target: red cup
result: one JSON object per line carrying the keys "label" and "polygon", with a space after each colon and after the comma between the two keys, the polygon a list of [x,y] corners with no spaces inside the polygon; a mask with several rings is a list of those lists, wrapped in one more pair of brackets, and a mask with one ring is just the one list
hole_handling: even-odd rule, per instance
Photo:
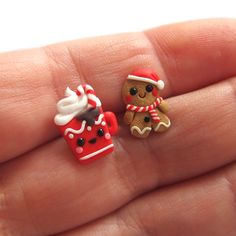
{"label": "red cup", "polygon": [[103,112],[101,107],[99,113],[97,117],[95,117],[95,121],[93,125],[88,125],[88,122],[85,120],[79,120],[78,118],[74,118],[67,124],[63,126],[58,126],[61,133],[64,137],[71,149],[76,158],[82,163],[89,163],[102,157],[110,153],[114,150],[114,145],[112,141],[111,136],[115,135],[118,130],[118,126],[117,122],[116,117],[113,112]]}

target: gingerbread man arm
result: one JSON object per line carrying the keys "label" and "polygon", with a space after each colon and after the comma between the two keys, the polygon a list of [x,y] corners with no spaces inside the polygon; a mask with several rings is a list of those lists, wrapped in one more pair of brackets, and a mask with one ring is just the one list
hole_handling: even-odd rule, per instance
{"label": "gingerbread man arm", "polygon": [[163,113],[167,113],[169,109],[168,105],[166,101],[162,100],[159,106],[158,107]]}
{"label": "gingerbread man arm", "polygon": [[133,120],[134,116],[134,112],[132,111],[126,111],[124,116],[124,120],[125,124],[131,124],[131,123]]}

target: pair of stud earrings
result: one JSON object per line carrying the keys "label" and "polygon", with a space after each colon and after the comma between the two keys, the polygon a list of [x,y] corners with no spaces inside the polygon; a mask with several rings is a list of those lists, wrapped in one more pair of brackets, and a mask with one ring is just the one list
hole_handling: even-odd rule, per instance
{"label": "pair of stud earrings", "polygon": [[[62,135],[65,139],[76,158],[82,163],[89,163],[102,157],[110,153],[115,149],[111,137],[117,134],[118,130],[118,124],[115,114],[111,112],[103,111],[101,102],[95,93],[94,89],[88,84],[77,86],[76,92],[67,87],[65,94],[65,98],[61,99],[57,104],[58,114],[55,116],[54,121]],[[146,138],[153,131],[159,133],[167,130],[171,124],[170,120],[166,114],[168,110],[167,104],[159,94],[160,90],[164,89],[164,83],[152,69],[146,68],[142,68],[134,71],[128,75],[122,88],[122,96],[123,100],[126,105],[126,111],[124,115],[124,120],[125,124],[129,125],[131,134],[136,137],[141,138]]]}

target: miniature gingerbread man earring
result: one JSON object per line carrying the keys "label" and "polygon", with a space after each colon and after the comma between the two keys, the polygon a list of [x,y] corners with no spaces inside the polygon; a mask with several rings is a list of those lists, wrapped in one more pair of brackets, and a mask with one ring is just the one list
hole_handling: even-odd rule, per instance
{"label": "miniature gingerbread man earring", "polygon": [[86,84],[87,85],[78,85],[76,92],[73,91],[69,88],[66,89],[65,98],[61,99],[57,104],[58,113],[53,120],[58,127],[60,132],[67,142],[75,156],[81,163],[89,163],[113,151],[114,145],[112,142],[111,135],[115,135],[117,133],[118,127],[117,121],[115,115],[111,112],[103,112],[100,100],[96,95],[92,87]]}
{"label": "miniature gingerbread man earring", "polygon": [[139,138],[146,138],[150,133],[152,129],[155,132],[164,132],[169,128],[171,124],[170,119],[166,115],[168,109],[167,104],[159,95],[159,91],[164,88],[164,83],[153,70],[148,68],[138,69],[129,74],[123,86],[122,91],[122,96],[124,101],[126,105],[126,111],[124,117],[124,122],[130,126],[130,130],[132,135]]}

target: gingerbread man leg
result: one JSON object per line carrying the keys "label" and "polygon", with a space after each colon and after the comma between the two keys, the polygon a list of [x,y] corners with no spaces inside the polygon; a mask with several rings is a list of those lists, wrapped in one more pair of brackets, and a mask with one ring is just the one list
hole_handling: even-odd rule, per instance
{"label": "gingerbread man leg", "polygon": [[147,112],[143,113],[136,113],[132,122],[130,126],[130,130],[132,135],[139,138],[144,138],[148,137],[152,129],[151,125],[152,123],[149,113],[145,113]]}

